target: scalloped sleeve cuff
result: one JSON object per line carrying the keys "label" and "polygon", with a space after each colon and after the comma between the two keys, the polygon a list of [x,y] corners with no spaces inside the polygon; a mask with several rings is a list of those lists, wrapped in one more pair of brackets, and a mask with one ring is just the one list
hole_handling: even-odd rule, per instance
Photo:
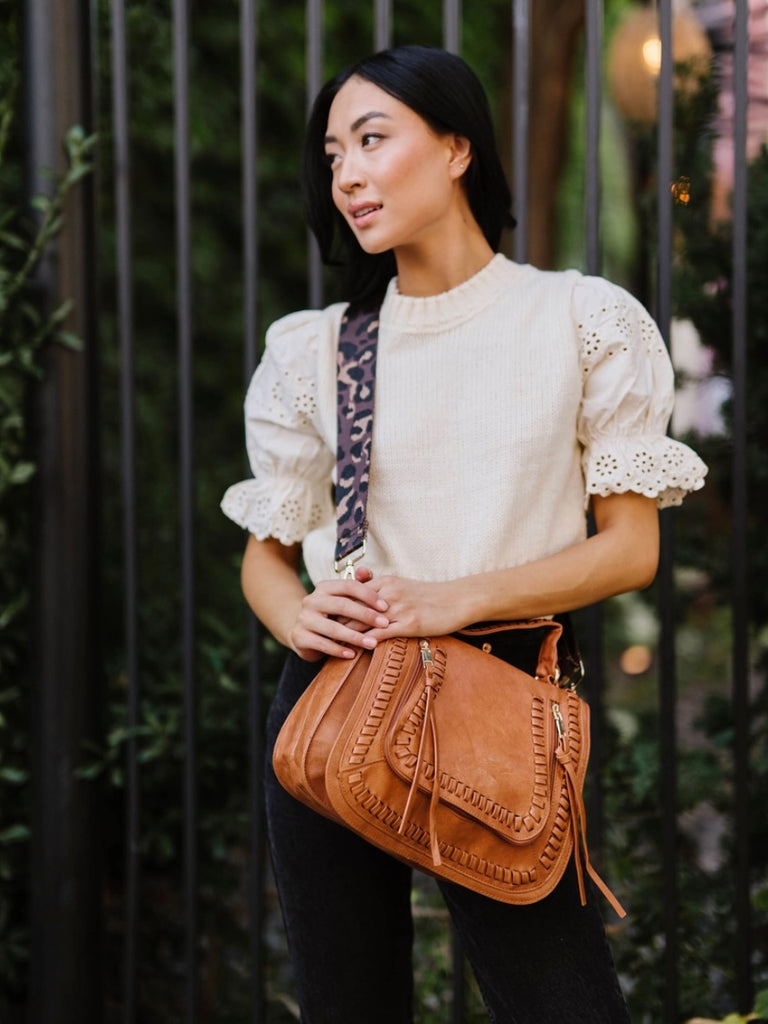
{"label": "scalloped sleeve cuff", "polygon": [[703,487],[707,466],[689,446],[663,435],[635,437],[603,437],[583,453],[582,466],[585,480],[587,505],[591,495],[607,496],[612,493],[634,492],[656,499],[659,508],[681,504],[685,495]]}
{"label": "scalloped sleeve cuff", "polygon": [[272,536],[285,545],[300,543],[309,532],[318,527],[333,513],[329,487],[316,484],[309,486],[305,479],[283,477],[263,480],[245,480],[230,486],[225,493],[221,503],[221,510],[237,524],[250,532],[260,541]]}

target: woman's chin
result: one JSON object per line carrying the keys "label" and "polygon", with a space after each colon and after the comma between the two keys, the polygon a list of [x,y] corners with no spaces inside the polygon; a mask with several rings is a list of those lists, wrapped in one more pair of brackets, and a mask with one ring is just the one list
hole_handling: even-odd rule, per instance
{"label": "woman's chin", "polygon": [[356,234],[356,239],[361,249],[368,255],[378,255],[388,251],[393,247],[383,241],[368,237],[361,234]]}

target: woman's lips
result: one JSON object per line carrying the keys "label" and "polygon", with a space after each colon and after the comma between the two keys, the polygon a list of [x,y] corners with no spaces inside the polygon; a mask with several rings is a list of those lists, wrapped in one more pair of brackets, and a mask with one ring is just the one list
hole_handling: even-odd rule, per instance
{"label": "woman's lips", "polygon": [[348,214],[352,221],[356,227],[363,227],[369,224],[374,218],[381,208],[381,204],[371,203],[359,203],[348,206]]}

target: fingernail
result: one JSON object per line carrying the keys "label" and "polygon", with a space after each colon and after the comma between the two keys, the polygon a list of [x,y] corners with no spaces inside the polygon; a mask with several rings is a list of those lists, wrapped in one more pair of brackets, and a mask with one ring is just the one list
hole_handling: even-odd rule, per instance
{"label": "fingernail", "polygon": [[366,636],[362,640],[363,646],[371,649],[377,647],[377,641],[374,637]]}
{"label": "fingernail", "polygon": [[385,600],[381,599],[376,602],[376,607],[380,610],[384,611],[388,609],[388,604]]}
{"label": "fingernail", "polygon": [[389,621],[386,617],[382,616],[377,616],[375,621],[375,625],[380,628],[385,628],[389,625]]}

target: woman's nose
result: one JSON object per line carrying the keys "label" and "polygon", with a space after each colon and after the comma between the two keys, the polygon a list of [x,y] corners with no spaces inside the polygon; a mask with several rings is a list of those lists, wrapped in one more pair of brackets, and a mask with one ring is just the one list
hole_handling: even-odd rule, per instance
{"label": "woman's nose", "polygon": [[364,184],[364,176],[360,168],[359,163],[352,155],[346,155],[342,160],[338,172],[337,182],[339,187],[342,191],[347,192],[360,187]]}

